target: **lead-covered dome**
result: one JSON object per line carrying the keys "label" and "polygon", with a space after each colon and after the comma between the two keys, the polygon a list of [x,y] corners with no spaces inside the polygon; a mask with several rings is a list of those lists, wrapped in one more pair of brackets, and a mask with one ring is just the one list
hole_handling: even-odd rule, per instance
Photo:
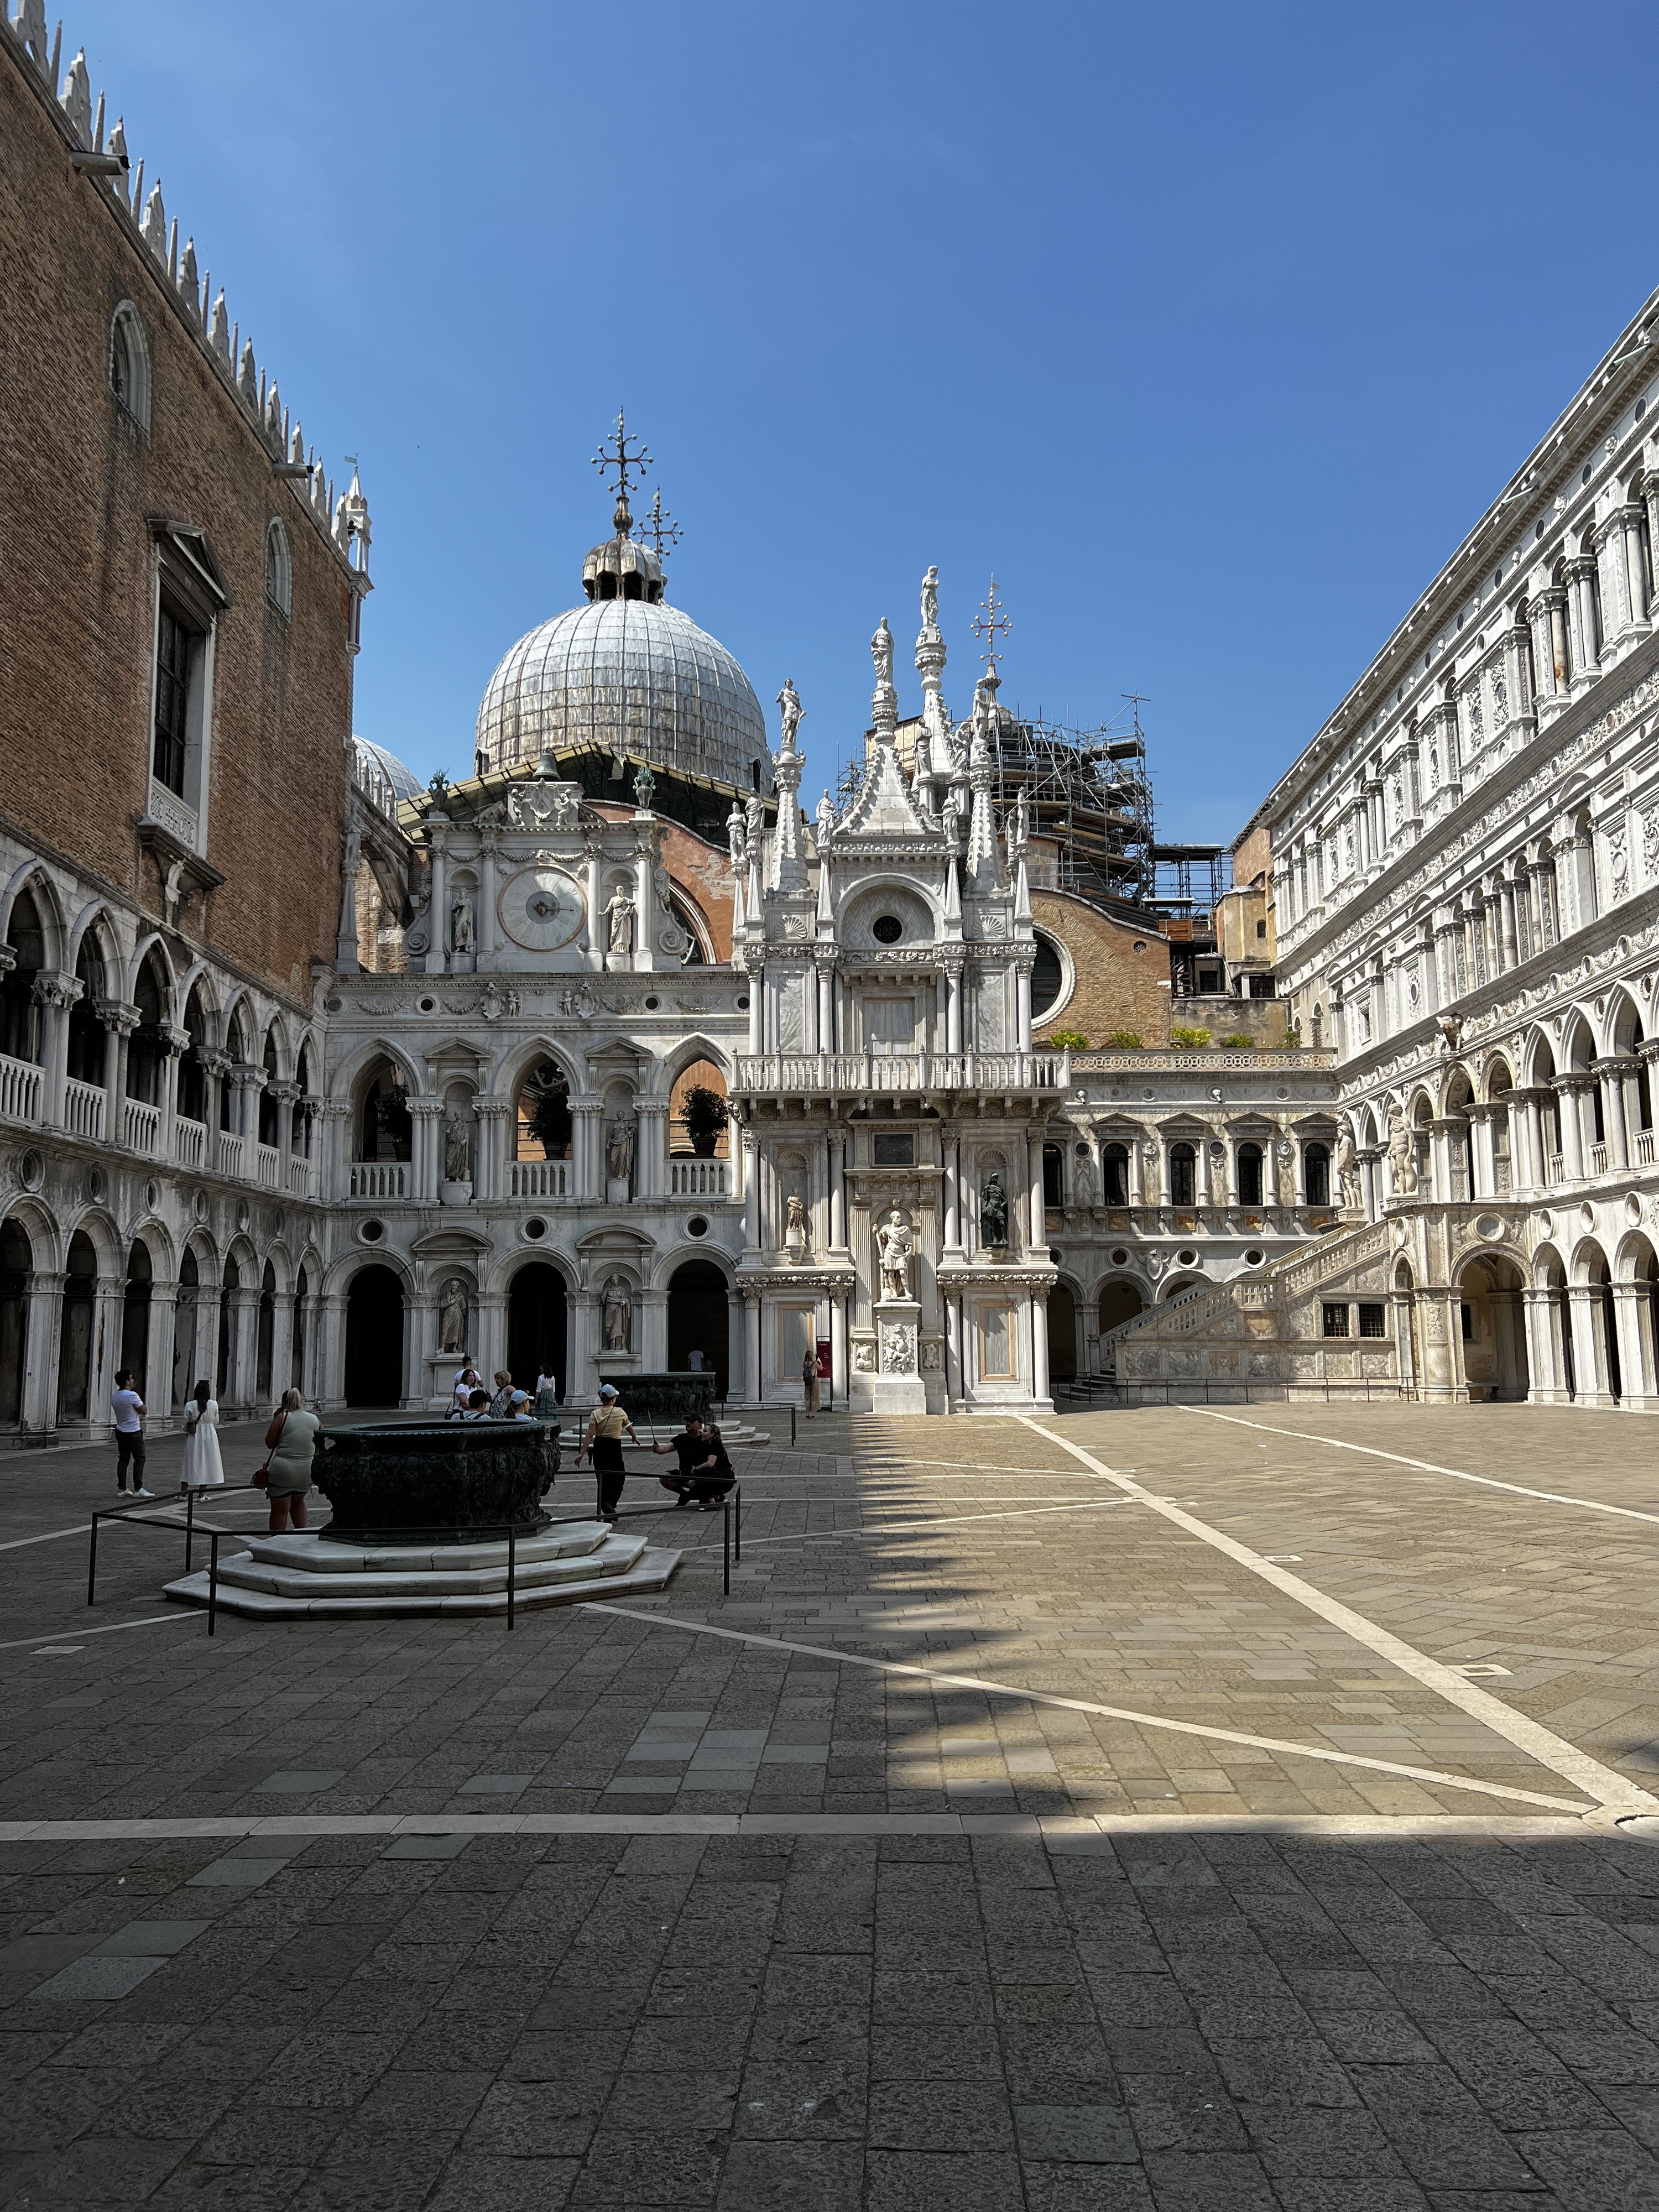
{"label": "lead-covered dome", "polygon": [[747,787],[752,762],[767,762],[767,737],[760,704],[742,667],[728,651],[678,609],[662,603],[662,568],[658,555],[620,534],[590,551],[582,571],[588,603],[551,618],[520,639],[501,661],[484,695],[477,725],[477,745],[494,769],[534,762],[540,752],[586,744],[648,760],[653,765]]}

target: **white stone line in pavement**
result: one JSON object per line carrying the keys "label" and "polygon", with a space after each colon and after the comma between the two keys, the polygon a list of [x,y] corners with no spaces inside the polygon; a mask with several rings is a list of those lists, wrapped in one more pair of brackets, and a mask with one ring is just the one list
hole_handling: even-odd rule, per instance
{"label": "white stone line in pavement", "polygon": [[83,1627],[77,1626],[59,1630],[40,1632],[29,1637],[0,1644],[0,1652],[21,1650],[39,1650],[57,1644],[115,1632],[140,1626],[176,1622],[181,1620],[200,1619],[200,1614],[174,1610],[161,1615],[146,1616],[132,1620]]}
{"label": "white stone line in pavement", "polygon": [[1659,1813],[1659,1798],[1493,1695],[1267,1558],[1107,1466],[1079,1445],[1043,1430],[1029,1417],[1017,1413],[1014,1418],[1039,1435],[1045,1435],[1129,1496],[1239,1564],[1475,1719],[1604,1807],[1616,1813]]}
{"label": "white stone line in pavement", "polygon": [[1208,1408],[1182,1406],[1179,1409],[1234,1425],[1314,1444],[1376,1456],[1422,1471],[1538,1499],[1605,1514],[1659,1524],[1659,1513],[1619,1506],[1607,1502],[1548,1492],[1420,1460],[1389,1450],[1229,1416]]}
{"label": "white stone line in pavement", "polygon": [[807,1838],[945,1835],[1023,1837],[1058,1848],[1103,1838],[1257,1833],[1334,1838],[1563,1838],[1584,1834],[1578,1818],[1474,1814],[1162,1814],[1046,1817],[1019,1814],[536,1814],[494,1815],[283,1816],[18,1821],[0,1822],[0,1843],[212,1840],[455,1834],[479,1837],[538,1835],[713,1836],[787,1834]]}
{"label": "white stone line in pavement", "polygon": [[[1117,1719],[1140,1726],[1364,1770],[1541,1806],[1552,1811],[1588,1812],[1595,1808],[1561,1797],[1366,1756],[1195,1723],[1059,1694],[903,1662],[888,1661],[842,1649],[817,1646],[597,1601],[587,1601],[580,1609],[627,1619],[651,1626],[704,1635],[975,1691],[1041,1705]],[[884,1624],[874,1620],[857,1632],[878,1632]]]}

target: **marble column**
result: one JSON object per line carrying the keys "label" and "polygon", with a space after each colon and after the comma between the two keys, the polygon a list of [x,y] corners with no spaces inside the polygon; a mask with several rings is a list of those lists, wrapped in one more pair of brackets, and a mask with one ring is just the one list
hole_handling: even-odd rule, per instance
{"label": "marble column", "polygon": [[256,1376],[258,1291],[257,1285],[241,1285],[231,1294],[233,1322],[233,1359],[228,1379],[229,1398],[238,1409],[251,1409],[256,1402]]}
{"label": "marble column", "polygon": [[1610,1171],[1624,1171],[1631,1164],[1631,1146],[1626,1125],[1625,1081],[1626,1068],[1633,1068],[1634,1063],[1617,1055],[1594,1062],[1594,1073],[1600,1088],[1608,1168]]}
{"label": "marble column", "polygon": [[495,1372],[507,1369],[507,1291],[500,1287],[478,1291],[476,1296],[472,1333],[475,1340],[474,1358],[493,1394]]}
{"label": "marble column", "polygon": [[604,1198],[605,1172],[602,1099],[585,1097],[570,1101],[573,1126],[572,1166],[573,1196],[592,1203]]}
{"label": "marble column", "polygon": [[430,1206],[435,1203],[443,1138],[443,1102],[438,1098],[421,1097],[409,1099],[408,1109],[414,1127],[410,1178],[411,1196],[420,1204]]}
{"label": "marble column", "polygon": [[119,1365],[124,1321],[125,1281],[120,1274],[106,1277],[100,1274],[96,1281],[88,1387],[88,1419],[95,1430],[108,1427],[113,1423],[109,1402],[116,1368]]}
{"label": "marble column", "polygon": [[661,1197],[667,1189],[667,1131],[669,1100],[640,1097],[635,1101],[637,1119],[636,1195],[645,1200]]}
{"label": "marble column", "polygon": [[1027,1136],[1028,1175],[1030,1191],[1029,1222],[1031,1254],[1034,1258],[1046,1257],[1047,1237],[1043,1183],[1043,1137],[1039,1130]]}
{"label": "marble column", "polygon": [[428,873],[428,949],[424,957],[425,973],[443,973],[448,967],[448,941],[450,924],[446,890],[446,841],[448,822],[428,817],[430,857]]}
{"label": "marble column", "polygon": [[1590,1285],[1571,1285],[1568,1290],[1568,1308],[1571,1319],[1576,1402],[1601,1409],[1611,1409],[1615,1403],[1611,1392],[1604,1332],[1601,1324],[1599,1286]]}
{"label": "marble column", "polygon": [[960,1146],[954,1130],[947,1127],[941,1127],[940,1136],[943,1170],[944,1250],[951,1255],[961,1251],[960,1224]]}
{"label": "marble column", "polygon": [[333,1411],[344,1405],[344,1295],[339,1292],[319,1294],[317,1302],[316,1343],[312,1355],[313,1365],[311,1391],[307,1394],[315,1407]]}
{"label": "marble column", "polygon": [[1036,1410],[1052,1410],[1049,1385],[1049,1358],[1046,1293],[1034,1288],[1030,1300],[1032,1337],[1032,1396]]}
{"label": "marble column", "polygon": [[1558,1338],[1559,1318],[1555,1300],[1547,1286],[1531,1285],[1523,1290],[1522,1296],[1529,1377],[1528,1402],[1555,1405],[1568,1402]]}
{"label": "marble column", "polygon": [[1621,1385],[1620,1405],[1627,1411],[1649,1411],[1659,1407],[1659,1380],[1656,1380],[1652,1297],[1649,1285],[1638,1282],[1617,1282],[1613,1285],[1613,1302]]}
{"label": "marble column", "polygon": [[63,1272],[33,1270],[29,1279],[21,1416],[21,1425],[26,1433],[39,1435],[56,1429],[64,1288],[67,1279]]}
{"label": "marble column", "polygon": [[507,1196],[509,1184],[508,1147],[517,1132],[512,1101],[499,1097],[478,1097],[473,1102],[477,1127],[475,1166],[475,1200],[493,1202]]}
{"label": "marble column", "polygon": [[762,1358],[762,1300],[758,1291],[746,1291],[743,1293],[745,1380],[746,1401],[756,1406],[762,1402],[763,1389]]}
{"label": "marble column", "polygon": [[179,1287],[177,1282],[154,1281],[151,1287],[148,1351],[144,1374],[140,1378],[141,1389],[152,1420],[169,1415],[173,1403],[172,1386],[176,1333],[177,1306]]}
{"label": "marble column", "polygon": [[761,1238],[761,1200],[757,1139],[753,1130],[746,1127],[742,1129],[740,1141],[743,1173],[743,1190],[744,1207],[744,1250],[750,1254],[759,1252]]}
{"label": "marble column", "polygon": [[831,1369],[830,1389],[836,1403],[845,1407],[848,1397],[848,1344],[845,1302],[840,1296],[832,1294],[830,1300],[831,1347]]}
{"label": "marble column", "polygon": [[496,870],[499,834],[495,829],[484,829],[480,834],[479,895],[476,928],[476,941],[479,956],[493,953],[496,948]]}
{"label": "marble column", "polygon": [[1579,1078],[1569,1075],[1553,1078],[1551,1087],[1556,1091],[1562,1145],[1564,1179],[1571,1182],[1583,1180],[1585,1170],[1578,1092],[1582,1086]]}

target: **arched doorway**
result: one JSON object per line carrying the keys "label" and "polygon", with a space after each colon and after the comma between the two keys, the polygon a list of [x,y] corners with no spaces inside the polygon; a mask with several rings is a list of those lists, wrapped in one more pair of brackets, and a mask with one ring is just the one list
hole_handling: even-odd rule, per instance
{"label": "arched doorway", "polygon": [[568,1324],[566,1285],[556,1269],[546,1261],[533,1261],[521,1267],[510,1281],[507,1310],[507,1367],[519,1388],[533,1391],[538,1373],[549,1367],[556,1376],[560,1401],[566,1397]]}
{"label": "arched doorway", "polygon": [[224,1266],[219,1303],[217,1354],[215,1373],[215,1396],[222,1407],[226,1403],[228,1389],[231,1376],[235,1371],[235,1340],[238,1316],[234,1297],[240,1286],[240,1272],[234,1257],[228,1257]]}
{"label": "arched doorway", "polygon": [[1145,1301],[1140,1290],[1133,1282],[1120,1279],[1103,1284],[1099,1295],[1099,1327],[1103,1334],[1133,1318],[1144,1310]]}
{"label": "arched doorway", "polygon": [[77,1231],[71,1240],[63,1295],[57,1419],[59,1425],[83,1422],[88,1418],[97,1263],[94,1245],[83,1231]]}
{"label": "arched doorway", "polygon": [[27,1352],[28,1297],[33,1253],[28,1237],[17,1220],[9,1219],[0,1224],[0,1424],[21,1424]]}
{"label": "arched doorway", "polygon": [[257,1316],[255,1396],[263,1402],[272,1395],[276,1287],[274,1267],[268,1259],[263,1271]]}
{"label": "arched doorway", "polygon": [[198,1378],[195,1368],[198,1320],[199,1268],[195,1251],[187,1249],[180,1261],[179,1296],[175,1316],[172,1404],[176,1410],[182,1407]]}
{"label": "arched doorway", "polygon": [[690,1353],[695,1349],[702,1352],[704,1370],[716,1373],[716,1396],[724,1401],[729,1389],[729,1316],[726,1278],[713,1261],[692,1259],[677,1268],[670,1281],[667,1301],[667,1366],[672,1371],[684,1371],[690,1367]]}
{"label": "arched doorway", "polygon": [[1058,1282],[1050,1291],[1048,1302],[1048,1316],[1050,1377],[1055,1381],[1071,1381],[1078,1372],[1076,1301],[1071,1286]]}
{"label": "arched doorway", "polygon": [[1472,1399],[1525,1402],[1531,1389],[1523,1305],[1523,1277],[1513,1261],[1494,1255],[1471,1261],[1459,1283],[1462,1309],[1462,1332],[1464,1376]]}
{"label": "arched doorway", "polygon": [[129,1255],[124,1292],[120,1364],[132,1370],[140,1395],[147,1396],[153,1272],[150,1255],[143,1240],[135,1240]]}
{"label": "arched doorway", "polygon": [[348,1406],[383,1407],[398,1405],[402,1395],[404,1314],[402,1287],[397,1274],[385,1265],[372,1264],[359,1270],[352,1278],[347,1292],[344,1367],[344,1395]]}

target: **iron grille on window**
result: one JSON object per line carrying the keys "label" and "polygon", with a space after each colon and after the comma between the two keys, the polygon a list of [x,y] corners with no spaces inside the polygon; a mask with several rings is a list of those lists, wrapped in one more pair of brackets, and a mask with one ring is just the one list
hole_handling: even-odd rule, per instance
{"label": "iron grille on window", "polygon": [[1346,1338],[1349,1334],[1349,1310],[1346,1303],[1324,1302],[1322,1307],[1322,1334],[1325,1338]]}
{"label": "iron grille on window", "polygon": [[1381,1339],[1385,1336],[1384,1306],[1382,1303],[1361,1303],[1358,1306],[1358,1335],[1362,1338]]}
{"label": "iron grille on window", "polygon": [[179,795],[184,796],[188,695],[192,634],[164,606],[161,608],[155,720],[154,774],[158,781]]}

